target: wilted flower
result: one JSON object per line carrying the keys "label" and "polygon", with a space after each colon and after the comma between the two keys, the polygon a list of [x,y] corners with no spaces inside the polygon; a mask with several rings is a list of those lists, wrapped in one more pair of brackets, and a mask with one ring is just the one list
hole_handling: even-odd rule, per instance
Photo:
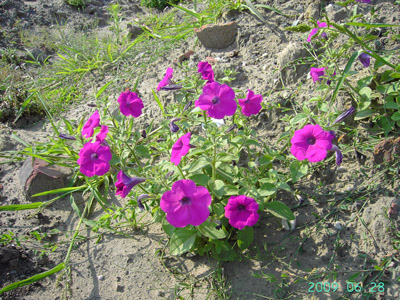
{"label": "wilted flower", "polygon": [[259,218],[259,214],[257,213],[259,206],[257,202],[253,198],[243,195],[238,196],[231,196],[228,201],[228,203],[225,207],[225,217],[229,219],[229,224],[234,227],[240,230],[247,226],[251,227],[256,224]]}
{"label": "wilted flower", "polygon": [[191,132],[188,132],[177,140],[173,146],[172,148],[170,161],[176,165],[178,165],[180,162],[183,156],[187,154],[190,148],[190,144]]}
{"label": "wilted flower", "polygon": [[101,144],[104,141],[107,136],[108,132],[108,127],[104,125],[102,125],[101,128],[100,132],[96,135],[96,141],[100,142]]}
{"label": "wilted flower", "polygon": [[109,161],[111,160],[112,156],[111,152],[109,148],[100,144],[100,142],[90,143],[90,142],[85,144],[79,153],[79,158],[77,162],[80,166],[80,171],[86,176],[91,177],[95,175],[101,176],[108,172],[110,167]]}
{"label": "wilted flower", "polygon": [[160,90],[169,91],[182,89],[182,85],[176,84],[170,84],[162,87],[160,87]]}
{"label": "wilted flower", "polygon": [[204,187],[196,185],[194,181],[185,179],[174,182],[170,191],[167,191],[161,196],[160,207],[166,214],[166,218],[169,223],[175,227],[184,227],[188,225],[198,226],[206,221],[210,213],[208,208],[212,201],[209,191]]}
{"label": "wilted flower", "polygon": [[89,118],[88,120],[84,125],[82,129],[82,136],[85,138],[91,138],[94,133],[94,128],[98,127],[100,123],[100,116],[98,111],[96,110]]}
{"label": "wilted flower", "polygon": [[327,154],[327,150],[330,150],[332,147],[332,140],[334,139],[334,135],[330,131],[325,131],[318,125],[313,125],[309,124],[302,129],[295,131],[294,135],[291,140],[292,145],[290,150],[293,155],[299,160],[307,159],[311,162],[316,162],[321,161],[325,158]]}
{"label": "wilted flower", "polygon": [[146,138],[147,136],[146,131],[144,128],[141,132],[141,137]]}
{"label": "wilted flower", "polygon": [[214,73],[212,69],[212,66],[207,62],[199,62],[198,65],[198,72],[201,73],[202,77],[202,79],[207,80],[208,80],[208,84],[209,83],[214,81]]}
{"label": "wilted flower", "polygon": [[334,124],[341,123],[346,118],[355,112],[355,108],[353,107],[352,107],[346,111],[338,116],[333,123]]}
{"label": "wilted flower", "polygon": [[242,108],[242,114],[246,116],[249,116],[258,114],[262,108],[261,104],[262,100],[262,95],[259,94],[255,95],[254,92],[249,89],[247,94],[246,99],[238,99],[239,103],[239,104]]}
{"label": "wilted flower", "polygon": [[369,67],[370,63],[370,58],[371,58],[369,54],[365,53],[361,53],[358,57],[359,61],[362,63],[365,68]]}
{"label": "wilted flower", "polygon": [[[313,28],[310,33],[307,39],[308,42],[310,42],[314,35],[316,35],[320,27],[321,28],[327,27],[327,24],[325,22],[321,22],[317,21],[318,27],[319,28]],[[321,35],[325,38],[327,38],[326,32]]]}
{"label": "wilted flower", "polygon": [[237,104],[235,100],[235,94],[232,88],[225,84],[222,85],[216,82],[208,83],[203,87],[203,92],[200,96],[199,99],[195,101],[195,106],[203,110],[207,111],[208,116],[217,119],[222,119],[226,116],[230,116],[234,114],[237,108]]}
{"label": "wilted flower", "polygon": [[66,134],[61,134],[60,133],[59,138],[64,139],[71,140],[75,140],[77,139],[73,136]]}
{"label": "wilted flower", "polygon": [[127,91],[121,93],[118,99],[118,101],[120,105],[120,110],[123,115],[127,116],[131,115],[136,118],[137,117],[138,117],[142,114],[142,110],[144,107],[143,102],[138,96],[135,92]]}
{"label": "wilted flower", "polygon": [[130,177],[125,174],[121,169],[117,175],[117,182],[115,183],[116,189],[117,187],[116,195],[120,195],[124,199],[129,193],[134,186],[141,183],[145,181],[147,179],[135,177]]}
{"label": "wilted flower", "polygon": [[170,127],[171,132],[176,133],[178,130],[179,132],[179,128],[175,123],[175,122],[181,120],[181,118],[173,118],[169,124],[169,129]]}
{"label": "wilted flower", "polygon": [[225,132],[225,134],[230,132],[237,128],[237,125],[235,124],[231,125]]}
{"label": "wilted flower", "polygon": [[171,78],[172,80],[173,74],[173,70],[172,68],[168,68],[164,77],[160,82],[157,87],[157,91],[160,91],[161,88],[168,85],[172,83]]}

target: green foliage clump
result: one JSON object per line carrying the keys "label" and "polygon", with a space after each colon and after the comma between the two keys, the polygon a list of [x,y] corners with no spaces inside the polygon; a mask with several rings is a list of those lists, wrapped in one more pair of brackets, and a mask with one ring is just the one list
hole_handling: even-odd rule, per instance
{"label": "green foliage clump", "polygon": [[147,7],[157,8],[159,9],[163,9],[171,3],[173,4],[177,4],[181,1],[179,0],[142,0],[141,3],[141,5],[143,5]]}
{"label": "green foliage clump", "polygon": [[86,0],[65,0],[66,3],[72,6],[79,7],[85,7],[86,3]]}

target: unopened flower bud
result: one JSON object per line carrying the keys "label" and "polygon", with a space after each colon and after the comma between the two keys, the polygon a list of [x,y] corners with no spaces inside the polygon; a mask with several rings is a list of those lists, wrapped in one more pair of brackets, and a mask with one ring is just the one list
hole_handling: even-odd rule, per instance
{"label": "unopened flower bud", "polygon": [[60,133],[59,138],[64,139],[71,140],[75,140],[77,139],[73,136],[66,134],[61,134]]}
{"label": "unopened flower bud", "polygon": [[182,86],[180,85],[174,84],[170,84],[165,86],[164,86],[160,88],[160,90],[169,91],[173,90],[177,90],[182,89]]}
{"label": "unopened flower bud", "polygon": [[343,156],[342,152],[341,152],[339,147],[335,145],[332,145],[332,146],[331,150],[335,151],[336,161],[337,166],[340,166],[342,162],[343,158]]}
{"label": "unopened flower bud", "polygon": [[183,112],[187,110],[187,108],[188,110],[190,106],[191,106],[193,102],[191,99],[185,106],[183,110]]}
{"label": "unopened flower bud", "polygon": [[146,138],[147,137],[146,130],[143,129],[141,133],[141,137]]}
{"label": "unopened flower bud", "polygon": [[341,114],[337,117],[333,123],[334,124],[341,123],[346,118],[352,114],[356,111],[354,107],[351,107],[351,108]]}

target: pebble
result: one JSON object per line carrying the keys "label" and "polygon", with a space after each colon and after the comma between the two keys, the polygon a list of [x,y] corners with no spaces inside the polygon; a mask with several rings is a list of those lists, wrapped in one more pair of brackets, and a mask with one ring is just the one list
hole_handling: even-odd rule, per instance
{"label": "pebble", "polygon": [[336,223],[335,221],[334,227],[335,229],[339,231],[339,230],[343,229],[343,227],[339,221],[337,221]]}
{"label": "pebble", "polygon": [[99,275],[98,278],[99,281],[103,281],[105,278],[105,276],[103,275]]}

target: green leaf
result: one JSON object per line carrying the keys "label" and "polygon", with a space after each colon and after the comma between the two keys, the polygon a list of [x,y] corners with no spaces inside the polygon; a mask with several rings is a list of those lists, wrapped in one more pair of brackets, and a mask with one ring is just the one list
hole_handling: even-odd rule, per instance
{"label": "green leaf", "polygon": [[279,201],[273,201],[265,204],[265,208],[272,214],[277,217],[288,220],[293,220],[296,218],[295,217],[289,207],[283,203]]}
{"label": "green leaf", "polygon": [[225,185],[224,189],[225,195],[237,195],[238,193],[238,187],[234,185]]}
{"label": "green leaf", "polygon": [[296,182],[301,178],[307,174],[308,170],[308,165],[299,161],[295,161],[291,163],[290,167],[290,171],[293,182]]}
{"label": "green leaf", "polygon": [[294,117],[294,118],[290,120],[290,122],[292,125],[300,123],[306,120],[308,120],[308,115],[305,113],[300,113],[298,114]]}
{"label": "green leaf", "polygon": [[46,202],[34,202],[36,203],[24,204],[20,204],[10,205],[0,206],[0,211],[17,211],[21,210],[34,209],[38,208],[43,204]]}
{"label": "green leaf", "polygon": [[254,237],[254,232],[253,227],[245,226],[243,229],[238,231],[237,238],[238,245],[241,250],[245,250],[246,249],[250,246],[253,241]]}
{"label": "green leaf", "polygon": [[135,151],[141,156],[146,158],[150,158],[150,156],[149,151],[147,147],[143,145],[138,145],[135,147]]}
{"label": "green leaf", "polygon": [[201,186],[207,186],[208,182],[209,182],[210,178],[208,175],[204,174],[196,174],[188,177],[196,183],[196,185]]}
{"label": "green leaf", "polygon": [[391,77],[396,79],[399,78],[400,78],[400,73],[398,72],[394,72],[390,73],[390,75]]}
{"label": "green leaf", "polygon": [[216,181],[210,180],[208,184],[213,193],[219,198],[220,198],[225,195],[224,186],[224,182],[221,180],[214,180]]}
{"label": "green leaf", "polygon": [[172,237],[173,234],[176,228],[172,225],[168,223],[168,221],[164,218],[162,221],[162,227],[164,231],[168,236]]}
{"label": "green leaf", "polygon": [[237,157],[231,154],[225,153],[218,153],[216,157],[217,162],[218,161],[225,162],[231,162],[232,160],[236,160],[237,158]]}
{"label": "green leaf", "polygon": [[375,111],[371,109],[364,109],[366,110],[358,111],[356,114],[354,118],[354,120],[358,120],[370,117],[371,116],[375,113]]}
{"label": "green leaf", "polygon": [[64,269],[64,262],[58,265],[50,270],[42,273],[37,274],[29,278],[25,279],[21,281],[15,282],[11,284],[6,286],[0,290],[0,295],[4,293],[5,292],[10,291],[16,288],[31,284],[49,276],[60,271]]}
{"label": "green leaf", "polygon": [[170,250],[172,255],[179,255],[189,251],[193,246],[195,242],[196,236],[197,233],[195,229],[191,228],[177,228],[173,234],[170,240]]}
{"label": "green leaf", "polygon": [[396,111],[391,117],[392,120],[396,121],[400,121],[400,112]]}
{"label": "green leaf", "polygon": [[362,97],[363,95],[363,99],[365,100],[369,100],[371,99],[371,95],[372,91],[369,87],[363,87],[359,92]]}
{"label": "green leaf", "polygon": [[259,192],[260,196],[269,196],[274,194],[277,190],[275,184],[271,183],[265,183],[260,187],[262,188],[258,189],[258,194]]}
{"label": "green leaf", "polygon": [[210,165],[210,161],[203,157],[199,158],[201,159],[196,160],[191,164],[189,170],[191,171],[189,172],[194,172],[200,169],[202,169],[207,166]]}
{"label": "green leaf", "polygon": [[218,226],[214,223],[210,223],[209,221],[205,221],[204,223],[197,227],[199,231],[202,235],[214,240],[222,239],[226,237],[228,234],[225,228],[223,227],[219,229],[216,229],[216,226]]}

